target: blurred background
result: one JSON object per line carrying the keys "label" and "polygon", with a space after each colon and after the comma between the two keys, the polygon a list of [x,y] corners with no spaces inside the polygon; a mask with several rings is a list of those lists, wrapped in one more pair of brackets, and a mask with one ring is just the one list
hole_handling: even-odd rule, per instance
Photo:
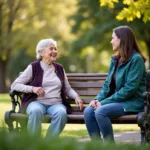
{"label": "blurred background", "polygon": [[36,60],[35,55],[35,48],[40,39],[47,38],[54,38],[58,43],[58,57],[57,61],[63,65],[67,73],[97,73],[108,72],[108,69],[111,55],[113,54],[110,42],[113,28],[114,28],[120,25],[129,25],[134,31],[142,51],[147,58],[146,66],[148,70],[150,67],[149,59],[150,55],[150,0],[128,0],[99,0],[41,0],[0,0],[0,93],[7,93],[10,89],[10,85],[14,79],[18,76],[19,72],[24,70],[29,63]]}

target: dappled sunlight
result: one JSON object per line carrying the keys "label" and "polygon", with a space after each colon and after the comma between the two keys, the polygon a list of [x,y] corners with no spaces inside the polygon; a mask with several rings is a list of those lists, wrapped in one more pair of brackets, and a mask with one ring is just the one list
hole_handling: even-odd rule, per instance
{"label": "dappled sunlight", "polygon": [[100,54],[100,58],[103,58],[101,62],[103,65],[109,67],[110,63],[109,65],[110,57],[110,55],[107,50],[106,51],[102,51]]}
{"label": "dappled sunlight", "polygon": [[85,48],[84,48],[81,53],[81,57],[87,57],[88,55],[92,56],[95,55],[95,51],[96,51],[93,47],[89,46]]}
{"label": "dappled sunlight", "polygon": [[4,121],[4,115],[6,111],[11,110],[11,104],[6,103],[2,102],[1,104],[0,102],[0,109],[1,107],[0,116],[0,123],[3,119]]}
{"label": "dappled sunlight", "polygon": [[3,94],[0,94],[0,103],[3,102],[10,102],[10,98],[9,94],[5,94],[7,93]]}
{"label": "dappled sunlight", "polygon": [[113,124],[113,128],[115,132],[128,131],[136,131],[140,129],[137,124],[131,124],[133,125],[129,124]]}
{"label": "dappled sunlight", "polygon": [[[88,136],[88,134],[85,124],[66,124],[66,125],[63,131],[60,136],[73,137],[77,137]],[[126,125],[120,124],[113,124],[114,133],[115,132],[123,132],[138,131],[140,129],[137,125],[125,124]],[[44,124],[46,123],[42,124],[42,134],[44,137],[46,133],[49,126],[49,124]]]}

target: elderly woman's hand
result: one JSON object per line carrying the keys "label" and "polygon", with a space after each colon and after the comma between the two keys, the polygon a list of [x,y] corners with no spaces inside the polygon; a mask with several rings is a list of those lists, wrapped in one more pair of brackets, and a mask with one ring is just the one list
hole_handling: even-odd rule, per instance
{"label": "elderly woman's hand", "polygon": [[37,94],[39,97],[43,97],[45,94],[45,92],[43,88],[41,87],[33,87],[32,89],[33,93]]}
{"label": "elderly woman's hand", "polygon": [[83,110],[83,101],[82,100],[78,95],[75,99],[75,101],[77,105],[78,107],[79,105],[80,110]]}

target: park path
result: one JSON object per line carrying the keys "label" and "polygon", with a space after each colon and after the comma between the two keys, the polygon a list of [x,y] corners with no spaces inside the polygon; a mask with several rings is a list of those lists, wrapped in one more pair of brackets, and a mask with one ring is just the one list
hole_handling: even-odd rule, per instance
{"label": "park path", "polygon": [[[116,132],[114,136],[115,138],[116,143],[126,143],[129,144],[127,143],[136,144],[140,144],[140,131],[127,131],[125,132]],[[89,141],[90,140],[89,136],[86,136],[78,138],[79,141],[84,141],[82,142],[86,141]]]}

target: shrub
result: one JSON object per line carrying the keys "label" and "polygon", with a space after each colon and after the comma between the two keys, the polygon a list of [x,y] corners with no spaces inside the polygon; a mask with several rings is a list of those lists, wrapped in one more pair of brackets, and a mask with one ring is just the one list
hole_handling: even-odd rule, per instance
{"label": "shrub", "polygon": [[61,138],[56,137],[52,137],[48,140],[45,140],[44,138],[37,136],[31,136],[27,134],[13,133],[9,134],[5,131],[0,131],[0,150],[139,150],[148,150],[150,147],[149,145],[142,145],[124,144],[115,144],[110,142],[104,143],[101,142],[97,140],[85,142],[80,142],[75,139],[71,138],[59,137]]}

